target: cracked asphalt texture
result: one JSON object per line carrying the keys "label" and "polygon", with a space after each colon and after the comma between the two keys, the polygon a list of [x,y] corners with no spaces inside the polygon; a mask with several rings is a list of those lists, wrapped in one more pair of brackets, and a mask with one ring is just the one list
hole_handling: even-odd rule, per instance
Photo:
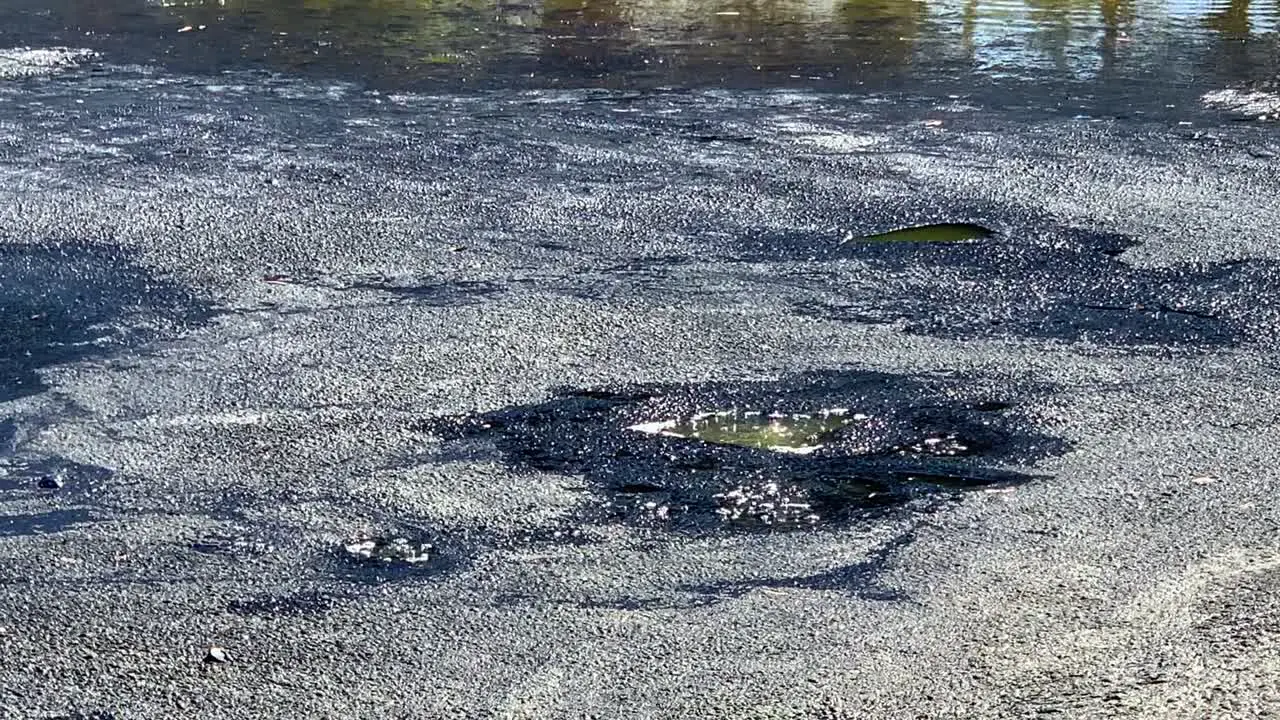
{"label": "cracked asphalt texture", "polygon": [[[1280,390],[1276,369],[1280,137],[1274,124],[1233,122],[1200,107],[1102,121],[894,93],[848,96],[790,91],[547,91],[402,96],[258,73],[187,75],[72,56],[0,80],[0,455],[0,717],[997,718],[1045,717],[1256,718],[1280,708],[1280,546],[1277,541]],[[919,513],[911,510],[816,531],[674,535],[656,527],[597,524],[572,542],[555,533],[593,496],[573,477],[514,468],[484,444],[453,455],[414,426],[424,419],[543,402],[555,388],[765,380],[836,369],[928,378],[966,376],[1015,405],[1027,425],[1072,447],[1027,469],[1046,478]],[[978,222],[1001,233],[980,266],[941,263],[932,247],[814,252],[846,236],[933,221]],[[359,534],[414,533],[435,541],[448,561],[414,572],[378,573],[343,561],[340,545]],[[1212,330],[1099,334],[1079,298],[1114,283],[1117,327],[1189,306]],[[1154,272],[1169,281],[1148,292],[1165,310],[1125,293]],[[1054,263],[1039,273],[998,274],[1002,257],[1022,269],[1030,256]],[[813,309],[852,306],[883,310],[871,322]],[[1079,238],[1125,236],[1108,255]],[[36,481],[61,469],[64,487],[44,490]],[[226,648],[229,663],[203,662],[211,645]],[[984,311],[1010,323],[969,322]]]}

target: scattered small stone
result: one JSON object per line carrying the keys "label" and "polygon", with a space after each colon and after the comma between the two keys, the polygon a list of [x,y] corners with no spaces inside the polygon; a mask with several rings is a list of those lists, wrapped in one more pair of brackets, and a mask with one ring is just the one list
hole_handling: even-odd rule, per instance
{"label": "scattered small stone", "polygon": [[720,505],[715,512],[726,522],[756,521],[766,525],[802,526],[816,524],[821,518],[813,509],[799,489],[794,488],[788,489],[782,488],[775,482],[768,482],[758,486],[740,486],[730,491],[713,495]]}
{"label": "scattered small stone", "polygon": [[204,663],[226,663],[230,661],[230,656],[226,649],[216,646],[210,646],[204,659]]}

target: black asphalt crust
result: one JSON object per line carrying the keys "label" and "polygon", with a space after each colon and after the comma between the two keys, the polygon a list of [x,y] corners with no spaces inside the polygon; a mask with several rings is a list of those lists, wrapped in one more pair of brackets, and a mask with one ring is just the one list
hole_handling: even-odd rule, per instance
{"label": "black asphalt crust", "polygon": [[[963,377],[916,379],[871,372],[829,371],[803,374],[786,380],[583,390],[563,389],[546,402],[459,418],[431,419],[414,427],[443,439],[489,438],[515,469],[584,477],[596,496],[583,507],[583,515],[594,520],[632,523],[679,532],[805,529],[863,518],[929,495],[1017,484],[1031,479],[1026,473],[1007,469],[1065,451],[1065,445],[1030,428],[1017,426],[1008,416],[1009,403],[988,398],[960,399],[969,390]],[[773,414],[818,414],[832,408],[866,417],[832,432],[817,451],[802,455],[705,443],[695,439],[666,437],[630,430],[632,426],[713,411],[737,410]],[[777,506],[785,503],[798,509],[780,513]]]}
{"label": "black asphalt crust", "polygon": [[145,342],[163,333],[171,334],[205,322],[213,314],[208,305],[196,299],[189,291],[160,279],[131,263],[125,250],[73,241],[57,241],[45,244],[0,244],[0,286],[5,289],[0,304],[0,402],[45,390],[36,373],[42,367],[79,360]]}

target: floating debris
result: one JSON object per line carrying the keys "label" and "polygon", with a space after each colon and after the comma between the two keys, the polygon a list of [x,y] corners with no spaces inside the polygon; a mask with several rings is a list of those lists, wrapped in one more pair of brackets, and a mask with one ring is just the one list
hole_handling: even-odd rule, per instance
{"label": "floating debris", "polygon": [[823,409],[815,414],[781,413],[730,410],[701,413],[687,418],[643,423],[630,426],[627,430],[670,437],[697,439],[708,443],[756,448],[792,454],[807,454],[820,449],[828,436],[835,431],[851,423],[869,419],[865,414],[849,414],[847,409]]}
{"label": "floating debris", "polygon": [[354,559],[360,561],[386,564],[405,563],[414,565],[427,562],[432,559],[431,552],[433,546],[428,543],[417,543],[403,537],[393,538],[363,538],[351,541],[344,545],[345,552]]}
{"label": "floating debris", "polygon": [[950,243],[967,242],[989,238],[995,234],[992,230],[975,224],[965,223],[945,223],[903,228],[877,234],[858,237],[849,232],[843,240],[841,244],[853,242],[880,243]]}

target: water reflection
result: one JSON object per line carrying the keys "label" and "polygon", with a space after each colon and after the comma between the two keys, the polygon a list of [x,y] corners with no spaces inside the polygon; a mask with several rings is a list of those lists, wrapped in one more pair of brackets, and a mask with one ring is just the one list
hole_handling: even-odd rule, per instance
{"label": "water reflection", "polygon": [[688,418],[644,423],[629,427],[628,430],[672,437],[694,439],[713,444],[739,446],[793,454],[808,454],[820,449],[831,434],[852,423],[863,422],[869,419],[866,415],[852,414],[846,409],[825,409],[813,414],[773,413],[734,410],[702,413]]}
{"label": "water reflection", "polygon": [[533,85],[664,85],[772,86],[787,84],[849,88],[886,79],[932,80],[941,77],[1101,79],[1217,75],[1227,80],[1261,80],[1277,73],[1277,0],[698,0],[160,0],[68,0],[63,18],[70,28],[92,32],[138,33],[144,25],[172,47],[163,54],[176,57],[197,55],[213,66],[257,61],[273,68],[336,68],[371,82],[438,81],[479,84],[518,79]]}
{"label": "water reflection", "polygon": [[1240,40],[1248,38],[1251,33],[1251,16],[1249,10],[1250,0],[1231,0],[1226,7],[1216,10],[1208,15],[1204,20],[1205,26],[1218,32],[1226,39]]}

